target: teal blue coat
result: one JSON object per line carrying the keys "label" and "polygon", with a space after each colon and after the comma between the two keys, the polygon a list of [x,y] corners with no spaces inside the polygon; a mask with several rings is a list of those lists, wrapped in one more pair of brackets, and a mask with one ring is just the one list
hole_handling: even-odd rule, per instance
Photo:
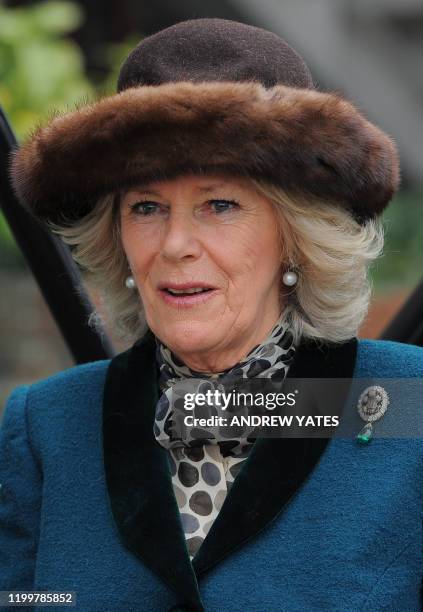
{"label": "teal blue coat", "polygon": [[[236,479],[217,518],[191,566],[171,482],[166,450],[157,444],[151,432],[158,393],[154,337],[150,332],[133,347],[113,358],[71,368],[34,384],[17,387],[9,397],[0,429],[0,590],[75,591],[77,612],[162,612],[167,610],[284,612],[323,611],[420,611],[422,576],[423,442],[421,438],[390,439],[377,437],[367,445],[359,445],[353,438],[329,439],[258,439]],[[288,375],[297,377],[384,378],[423,378],[423,348],[395,342],[353,339],[341,345],[329,343],[323,349],[308,341],[299,347]],[[421,418],[422,404],[403,392],[391,392],[389,408],[382,420],[390,431],[406,416]],[[363,424],[356,412],[357,398],[352,391],[344,397],[345,407],[359,431]]]}

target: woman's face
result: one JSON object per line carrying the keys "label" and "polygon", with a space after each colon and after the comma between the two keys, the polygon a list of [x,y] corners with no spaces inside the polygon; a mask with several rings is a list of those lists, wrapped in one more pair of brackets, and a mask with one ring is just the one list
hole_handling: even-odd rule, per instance
{"label": "woman's face", "polygon": [[[271,202],[251,188],[245,179],[213,175],[203,176],[183,175],[171,180],[151,183],[125,193],[121,201],[121,231],[123,246],[143,304],[148,325],[155,335],[190,367],[198,371],[215,372],[231,367],[264,339],[280,315],[280,247],[277,218]],[[191,292],[201,288],[201,293]]]}

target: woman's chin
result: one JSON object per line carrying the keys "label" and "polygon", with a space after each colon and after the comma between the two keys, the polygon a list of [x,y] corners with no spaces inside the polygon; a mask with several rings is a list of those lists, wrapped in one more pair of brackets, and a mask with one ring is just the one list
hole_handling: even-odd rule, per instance
{"label": "woman's chin", "polygon": [[162,334],[159,329],[153,331],[163,343],[171,349],[175,353],[181,356],[182,359],[185,354],[187,356],[213,349],[219,343],[220,333],[218,338],[216,334],[216,326],[210,323],[202,322],[182,321],[174,322],[168,321]]}

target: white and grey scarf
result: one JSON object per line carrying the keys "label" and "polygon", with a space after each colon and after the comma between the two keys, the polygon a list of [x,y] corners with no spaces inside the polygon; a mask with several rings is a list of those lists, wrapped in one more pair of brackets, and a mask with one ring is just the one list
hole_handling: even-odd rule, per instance
{"label": "white and grey scarf", "polygon": [[222,372],[210,374],[194,371],[187,366],[167,347],[156,338],[156,358],[159,369],[159,386],[162,394],[157,404],[154,426],[154,434],[158,443],[169,450],[169,461],[171,470],[173,487],[178,506],[189,553],[192,559],[204,540],[221,507],[234,480],[254,443],[252,438],[242,436],[220,439],[205,439],[198,440],[193,436],[186,439],[174,437],[172,431],[172,387],[180,381],[202,384],[206,381],[223,382],[227,379],[264,377],[279,381],[284,381],[295,352],[293,337],[286,319],[284,311],[264,341],[252,349],[245,358],[232,367]]}

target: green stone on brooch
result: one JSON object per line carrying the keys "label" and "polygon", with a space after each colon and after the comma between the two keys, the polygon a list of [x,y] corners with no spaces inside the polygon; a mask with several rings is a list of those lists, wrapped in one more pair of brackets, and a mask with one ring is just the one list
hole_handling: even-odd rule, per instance
{"label": "green stone on brooch", "polygon": [[372,438],[373,429],[372,427],[372,423],[367,423],[356,436],[356,439],[359,444],[366,444],[370,442]]}

